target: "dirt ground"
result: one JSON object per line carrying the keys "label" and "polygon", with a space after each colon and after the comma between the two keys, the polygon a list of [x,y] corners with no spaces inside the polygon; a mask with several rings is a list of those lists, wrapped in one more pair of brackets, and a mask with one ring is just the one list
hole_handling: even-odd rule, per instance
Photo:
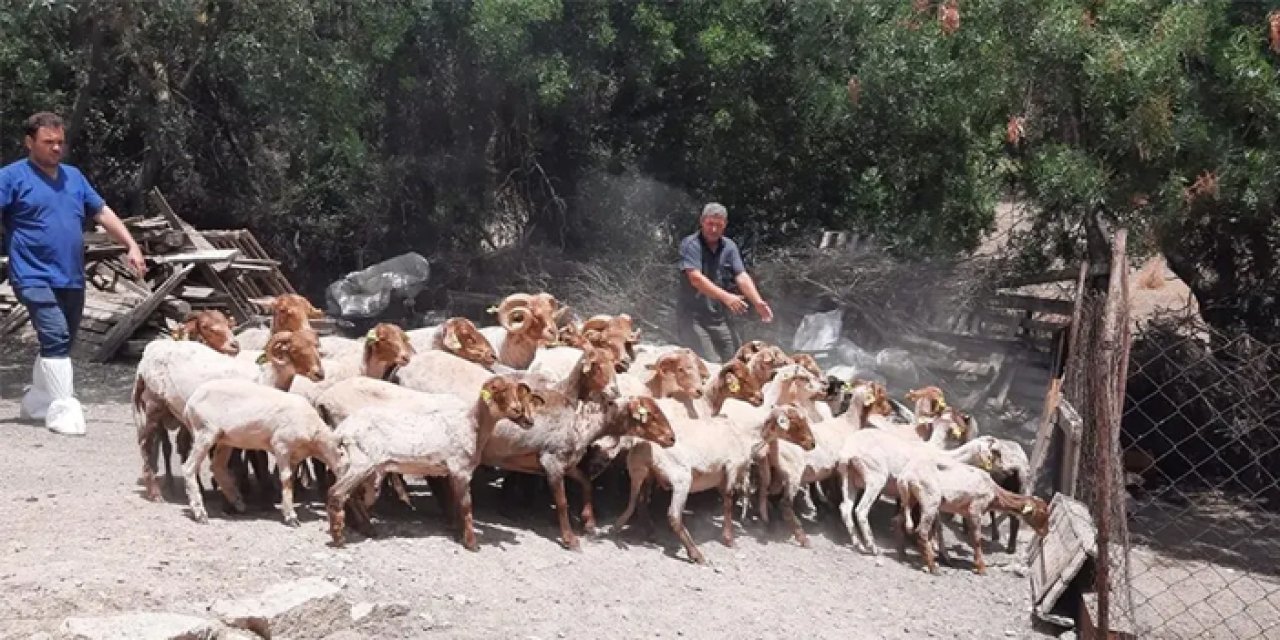
{"label": "dirt ground", "polygon": [[[30,375],[30,348],[10,341],[0,352],[0,578],[0,638],[25,638],[41,632],[53,633],[65,617],[143,611],[202,614],[215,599],[249,597],[278,582],[316,575],[340,582],[350,602],[406,603],[411,613],[330,637],[449,638],[753,637],[864,638],[1042,638],[1031,624],[1028,580],[1013,571],[1016,560],[989,545],[990,573],[984,577],[971,572],[967,547],[947,533],[959,566],[934,577],[920,570],[913,552],[904,564],[893,551],[885,507],[872,514],[887,555],[875,559],[854,551],[837,518],[806,523],[814,548],[802,550],[779,531],[769,535],[754,519],[739,528],[739,548],[728,549],[719,542],[718,497],[691,499],[686,521],[711,566],[691,565],[660,517],[652,543],[635,534],[601,535],[586,541],[580,554],[559,546],[552,506],[538,504],[512,519],[499,513],[497,492],[481,483],[476,492],[479,553],[469,553],[443,528],[426,486],[412,486],[417,512],[383,506],[380,537],[369,541],[354,535],[344,550],[329,547],[324,510],[311,493],[301,493],[300,529],[286,528],[275,508],[263,505],[243,516],[223,516],[217,495],[206,495],[211,523],[201,526],[190,519],[182,490],[175,485],[158,504],[143,500],[138,483],[140,460],[127,401],[132,366],[79,364],[76,388],[89,416],[89,434],[83,438],[61,437],[17,420],[17,402]],[[601,523],[610,523],[624,504],[600,502]]]}

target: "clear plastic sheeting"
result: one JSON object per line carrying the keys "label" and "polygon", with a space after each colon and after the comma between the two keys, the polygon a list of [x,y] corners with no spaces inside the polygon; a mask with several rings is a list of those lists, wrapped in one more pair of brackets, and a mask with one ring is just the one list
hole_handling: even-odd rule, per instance
{"label": "clear plastic sheeting", "polygon": [[796,351],[822,351],[834,348],[841,339],[843,309],[836,309],[831,311],[809,314],[804,316],[793,338],[792,349]]}
{"label": "clear plastic sheeting", "polygon": [[425,287],[429,279],[430,269],[428,260],[415,252],[408,252],[373,265],[363,270],[350,273],[329,285],[326,290],[326,304],[329,315],[348,319],[379,317],[395,300],[404,301],[414,299]]}

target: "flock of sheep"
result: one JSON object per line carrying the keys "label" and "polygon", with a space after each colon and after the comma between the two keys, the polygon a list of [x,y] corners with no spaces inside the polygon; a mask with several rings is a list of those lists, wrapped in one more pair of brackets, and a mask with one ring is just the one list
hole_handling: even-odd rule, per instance
{"label": "flock of sheep", "polygon": [[733,545],[735,504],[745,517],[754,495],[759,517],[767,523],[772,497],[800,545],[809,545],[793,506],[798,497],[812,511],[815,497],[836,507],[850,536],[868,553],[879,553],[867,519],[876,500],[897,498],[899,545],[913,535],[928,569],[936,572],[934,544],[941,542],[940,512],[963,518],[978,573],[984,573],[980,518],[990,511],[992,536],[998,541],[997,515],[1010,515],[1009,550],[1015,549],[1019,518],[1043,535],[1048,525],[1048,505],[1029,493],[1027,456],[1019,444],[978,434],[973,419],[946,404],[942,392],[932,386],[907,393],[909,408],[890,399],[880,383],[825,377],[809,355],[790,356],[774,345],[752,340],[724,365],[710,364],[685,347],[642,345],[628,315],[597,316],[575,323],[551,294],[508,295],[495,310],[499,326],[479,328],[463,317],[407,332],[392,324],[379,324],[362,339],[317,335],[308,322],[321,314],[302,296],[288,295],[272,299],[272,325],[234,334],[227,318],[217,311],[193,312],[172,338],[149,343],[138,366],[132,400],[148,499],[160,498],[157,470],[161,455],[168,470],[174,430],[193,518],[206,522],[199,469],[210,456],[213,480],[232,511],[245,510],[241,490],[252,467],[259,481],[267,479],[267,452],[275,459],[285,522],[294,527],[293,480],[327,491],[328,520],[334,544],[344,543],[346,521],[369,538],[374,535],[371,511],[384,485],[408,503],[402,475],[424,477],[468,549],[475,550],[470,483],[477,466],[545,476],[553,493],[564,545],[578,549],[563,482],[567,476],[582,487],[581,523],[587,533],[594,532],[593,484],[629,483],[629,501],[616,526],[620,528],[646,506],[654,484],[671,491],[668,521],[694,562],[705,561],[681,520],[688,494],[717,489],[723,498],[723,541]]}

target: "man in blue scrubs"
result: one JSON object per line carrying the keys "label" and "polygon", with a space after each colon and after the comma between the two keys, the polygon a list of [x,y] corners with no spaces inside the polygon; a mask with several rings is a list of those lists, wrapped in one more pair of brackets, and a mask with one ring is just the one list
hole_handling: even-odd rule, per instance
{"label": "man in blue scrubs", "polygon": [[65,141],[63,120],[54,113],[40,112],[27,119],[23,130],[28,157],[0,168],[0,211],[4,232],[4,250],[9,259],[9,279],[17,297],[27,309],[40,344],[40,353],[33,367],[33,383],[22,399],[20,417],[26,420],[44,420],[48,429],[64,435],[83,435],[86,431],[82,408],[74,397],[73,372],[69,354],[80,323],[85,294],[83,226],[86,216],[92,217],[114,240],[126,248],[126,263],[140,278],[146,273],[143,254],[128,230],[76,167],[61,163]]}
{"label": "man in blue scrubs", "polygon": [[695,329],[700,327],[710,340],[720,362],[729,360],[741,345],[741,339],[727,312],[740,316],[747,311],[749,302],[764,323],[772,322],[773,313],[769,305],[759,294],[752,278],[746,271],[737,244],[723,235],[727,225],[727,210],[722,204],[712,202],[705,205],[700,217],[699,231],[682,239],[680,247],[680,276],[676,309],[677,340],[680,345],[692,349],[702,358],[710,359]]}

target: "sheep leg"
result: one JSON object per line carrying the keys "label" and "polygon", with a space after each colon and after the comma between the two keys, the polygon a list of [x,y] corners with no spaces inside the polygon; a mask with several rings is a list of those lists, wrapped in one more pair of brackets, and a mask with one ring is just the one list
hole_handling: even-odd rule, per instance
{"label": "sheep leg", "polygon": [[[873,555],[879,555],[879,550],[872,535],[868,519],[869,512],[887,482],[887,478],[882,474],[868,474],[862,473],[864,481],[864,490],[857,503],[856,510],[857,535],[862,545],[864,552]],[[855,508],[851,496],[855,495],[855,488],[852,473],[845,472],[844,497],[840,505],[841,517],[852,539],[854,535],[854,522]]]}
{"label": "sheep leg", "polygon": [[1021,522],[1020,518],[1011,516],[1007,518],[1009,522],[1009,536],[1006,548],[1006,552],[1013,555],[1017,549],[1018,533]]}
{"label": "sheep leg", "polygon": [[454,502],[451,495],[449,483],[446,478],[436,477],[427,477],[426,479],[431,492],[439,507],[444,518],[447,526],[452,527],[456,522],[453,507]]}
{"label": "sheep leg", "polygon": [[373,466],[352,464],[347,468],[346,472],[338,477],[329,492],[326,506],[330,525],[330,532],[333,545],[340,547],[345,543],[345,508],[348,498],[354,489],[360,486],[374,471]]}
{"label": "sheep leg", "polygon": [[165,466],[166,479],[170,480],[174,477],[172,467],[171,461],[173,446],[170,440],[166,429],[161,428],[155,431],[160,449],[160,456]]}
{"label": "sheep leg", "polygon": [[[273,483],[273,476],[270,472],[267,451],[247,450],[244,454],[252,468],[255,479],[259,484],[258,491],[260,497],[266,501],[270,501],[274,498]],[[290,478],[292,475],[292,470],[290,470]]]}
{"label": "sheep leg", "polygon": [[986,575],[986,565],[981,542],[981,534],[980,515],[967,514],[964,519],[969,525],[969,541],[974,553],[974,560],[975,572],[980,575]]}
{"label": "sheep leg", "polygon": [[945,532],[941,518],[934,519],[933,528],[934,528],[933,535],[938,547],[937,555],[940,561],[947,566],[953,566],[952,561],[945,543]]}
{"label": "sheep leg", "polygon": [[242,493],[246,493],[250,491],[251,487],[248,464],[245,458],[245,452],[239,449],[232,449],[229,464],[231,469],[234,473],[235,480],[238,490]]}
{"label": "sheep leg", "polygon": [[153,452],[153,441],[152,434],[163,429],[163,418],[167,411],[159,402],[147,402],[140,416],[136,411],[134,415],[141,419],[137,427],[137,442],[141,452],[143,461],[142,480],[145,490],[146,499],[153,502],[160,500],[161,494],[156,477],[156,463]]}
{"label": "sheep leg", "polygon": [[584,531],[585,535],[594,535],[596,531],[596,523],[594,515],[593,498],[593,487],[589,478],[576,466],[571,466],[565,470],[565,474],[579,484],[583,493],[583,507],[580,516],[583,522]]}
{"label": "sheep leg", "polygon": [[457,512],[460,516],[464,546],[470,551],[479,551],[474,530],[471,492],[470,487],[470,473],[451,475],[450,478],[452,491],[457,498]]}
{"label": "sheep leg", "polygon": [[553,494],[562,539],[567,549],[574,551],[581,551],[580,543],[573,531],[568,514],[569,508],[562,474],[558,470],[552,471],[548,470],[547,481]]}
{"label": "sheep leg", "polygon": [[290,451],[287,445],[281,443],[276,445],[273,452],[277,461],[277,469],[281,486],[281,509],[283,513],[285,524],[290,527],[298,527],[299,523],[293,502],[293,486],[294,466]]}
{"label": "sheep leg", "polygon": [[759,488],[758,488],[757,505],[760,519],[762,523],[768,525],[770,521],[768,501],[769,488],[772,481],[772,474],[768,457],[758,465]]}
{"label": "sheep leg", "polygon": [[706,564],[705,558],[695,545],[690,534],[682,521],[682,512],[688,497],[691,479],[687,478],[672,478],[672,496],[668,514],[669,524],[688,552],[690,560],[698,564]]}
{"label": "sheep leg", "polygon": [[780,506],[784,517],[792,529],[793,536],[798,544],[803,548],[810,548],[810,543],[802,525],[796,515],[794,507],[795,495],[799,492],[800,488],[789,485],[784,487]]}
{"label": "sheep leg", "polygon": [[644,466],[639,466],[629,470],[630,484],[630,492],[627,506],[614,524],[614,531],[620,531],[627,523],[635,513],[640,496],[648,474],[648,469]]}
{"label": "sheep leg", "polygon": [[722,540],[725,546],[731,548],[735,547],[733,519],[733,503],[735,479],[727,472],[721,482],[720,491],[722,495],[723,509],[723,525]]}
{"label": "sheep leg", "polygon": [[227,465],[232,451],[229,447],[216,447],[213,452],[211,460],[211,471],[214,478],[218,480],[218,489],[224,496],[228,512],[243,514],[246,510],[246,506],[234,483]]}
{"label": "sheep leg", "polygon": [[398,498],[411,510],[414,508],[402,475],[398,473],[387,474],[386,479]]}
{"label": "sheep leg", "polygon": [[207,432],[203,432],[194,439],[192,453],[183,466],[187,495],[193,519],[200,523],[208,523],[208,517],[203,504],[203,497],[197,485],[198,472],[201,464],[215,442],[215,436]]}
{"label": "sheep leg", "polygon": [[309,464],[309,459],[304,459],[297,464],[294,474],[302,488],[309,490],[315,486],[315,476]]}

